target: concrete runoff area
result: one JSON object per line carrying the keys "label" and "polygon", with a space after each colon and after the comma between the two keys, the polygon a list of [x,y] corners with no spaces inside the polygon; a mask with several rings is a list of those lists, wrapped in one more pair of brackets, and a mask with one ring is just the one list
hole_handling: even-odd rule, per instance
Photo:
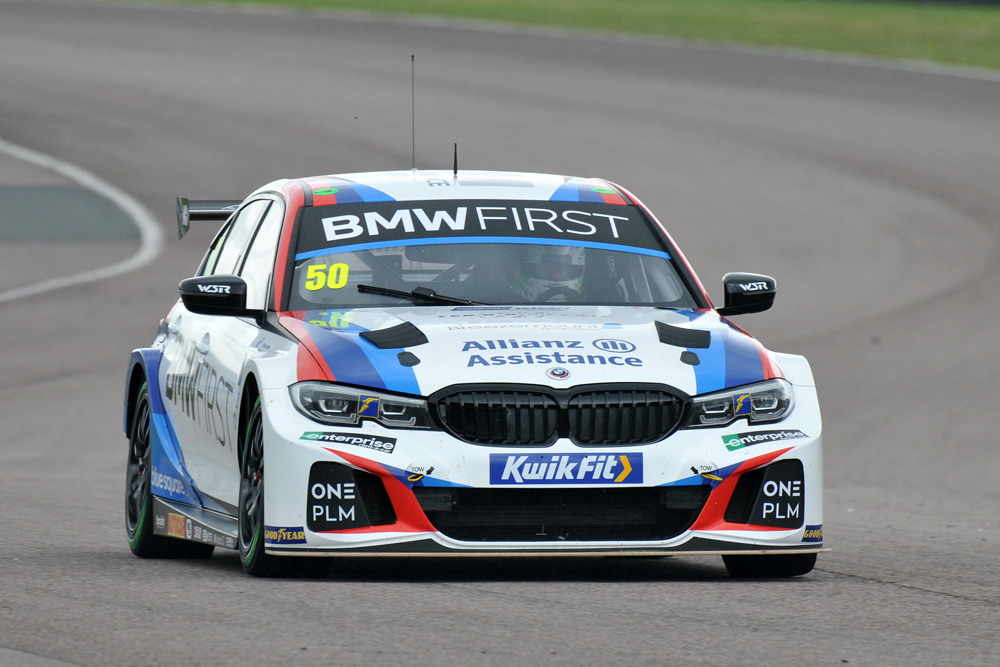
{"label": "concrete runoff area", "polygon": [[[255,580],[243,574],[235,554],[221,550],[209,561],[144,561],[130,555],[124,535],[123,496],[126,443],[121,426],[122,383],[129,350],[149,344],[182,279],[193,274],[216,225],[200,225],[143,270],[118,278],[0,305],[0,521],[0,647],[80,665],[439,664],[994,664],[1000,607],[1000,454],[989,418],[998,368],[1000,199],[995,184],[1000,168],[1000,83],[887,68],[684,45],[304,14],[276,15],[179,8],[0,2],[0,137],[81,165],[140,199],[168,226],[175,197],[237,199],[276,177],[410,167],[410,54],[417,54],[417,166],[447,168],[457,140],[460,168],[528,170],[606,177],[636,193],[662,219],[717,300],[725,271],[757,271],[777,278],[779,295],[773,311],[734,319],[775,351],[802,353],[812,362],[824,415],[826,552],[810,575],[789,581],[729,581],[720,558],[618,559],[346,559],[324,580]],[[89,242],[80,252],[98,252],[105,242]]]}
{"label": "concrete runoff area", "polygon": [[66,276],[113,264],[131,255],[139,239],[139,232],[134,222],[109,200],[49,170],[25,162],[0,151],[0,293],[53,278]]}
{"label": "concrete runoff area", "polygon": [[0,184],[0,243],[41,241],[45,242],[138,240],[139,233],[132,221],[108,200],[95,193],[81,187],[44,185],[38,186],[14,186]]}

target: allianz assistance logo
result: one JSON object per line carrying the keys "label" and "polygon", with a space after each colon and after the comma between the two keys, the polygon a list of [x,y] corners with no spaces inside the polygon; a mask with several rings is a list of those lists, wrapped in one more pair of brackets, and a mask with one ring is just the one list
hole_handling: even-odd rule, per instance
{"label": "allianz assistance logo", "polygon": [[641,484],[643,480],[643,459],[641,453],[620,454],[595,452],[590,454],[577,453],[559,454],[490,454],[490,485],[598,485]]}

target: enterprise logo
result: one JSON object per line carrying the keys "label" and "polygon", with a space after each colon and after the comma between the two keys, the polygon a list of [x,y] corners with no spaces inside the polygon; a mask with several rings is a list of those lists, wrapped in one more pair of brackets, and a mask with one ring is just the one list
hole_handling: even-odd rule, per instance
{"label": "enterprise logo", "polygon": [[809,437],[800,430],[781,430],[779,431],[762,431],[750,433],[741,433],[721,436],[724,446],[730,451],[734,451],[741,448],[762,443],[775,442],[806,438]]}
{"label": "enterprise logo", "polygon": [[575,453],[567,454],[490,454],[490,485],[563,485],[567,484],[592,485],[642,484],[643,480],[643,459],[641,453],[620,454],[596,452],[592,454]]}

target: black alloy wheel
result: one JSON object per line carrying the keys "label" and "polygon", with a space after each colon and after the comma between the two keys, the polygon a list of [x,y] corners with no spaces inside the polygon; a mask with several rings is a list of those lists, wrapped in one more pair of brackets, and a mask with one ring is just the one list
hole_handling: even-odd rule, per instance
{"label": "black alloy wheel", "polygon": [[723,560],[731,578],[788,578],[809,573],[814,567],[817,557],[816,553],[803,554],[757,555],[724,555]]}
{"label": "black alloy wheel", "polygon": [[148,384],[144,382],[140,388],[129,436],[129,451],[126,475],[126,495],[125,500],[126,528],[130,549],[137,556],[145,558],[210,558],[214,550],[212,545],[195,543],[153,534],[153,505],[151,489],[151,414]]}
{"label": "black alloy wheel", "polygon": [[264,453],[262,408],[258,396],[251,413],[243,445],[243,454],[241,460],[241,470],[238,523],[239,527],[239,550],[241,562],[246,572],[255,576],[270,576],[277,573],[279,563],[278,559],[265,553],[264,538]]}
{"label": "black alloy wheel", "polygon": [[264,577],[283,576],[301,576],[309,578],[324,578],[329,570],[328,558],[308,557],[298,558],[273,556],[265,553],[265,519],[263,415],[259,396],[251,413],[243,445],[239,505],[239,550],[241,562],[246,572],[254,576]]}

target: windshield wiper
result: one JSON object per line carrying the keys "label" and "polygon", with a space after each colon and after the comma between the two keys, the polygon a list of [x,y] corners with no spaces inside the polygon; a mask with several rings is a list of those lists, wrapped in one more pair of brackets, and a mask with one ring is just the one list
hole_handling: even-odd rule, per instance
{"label": "windshield wiper", "polygon": [[491,305],[485,303],[451,297],[437,294],[434,290],[421,286],[416,288],[409,292],[387,288],[362,284],[359,284],[357,288],[359,293],[371,293],[386,296],[426,301],[433,303],[449,305]]}

